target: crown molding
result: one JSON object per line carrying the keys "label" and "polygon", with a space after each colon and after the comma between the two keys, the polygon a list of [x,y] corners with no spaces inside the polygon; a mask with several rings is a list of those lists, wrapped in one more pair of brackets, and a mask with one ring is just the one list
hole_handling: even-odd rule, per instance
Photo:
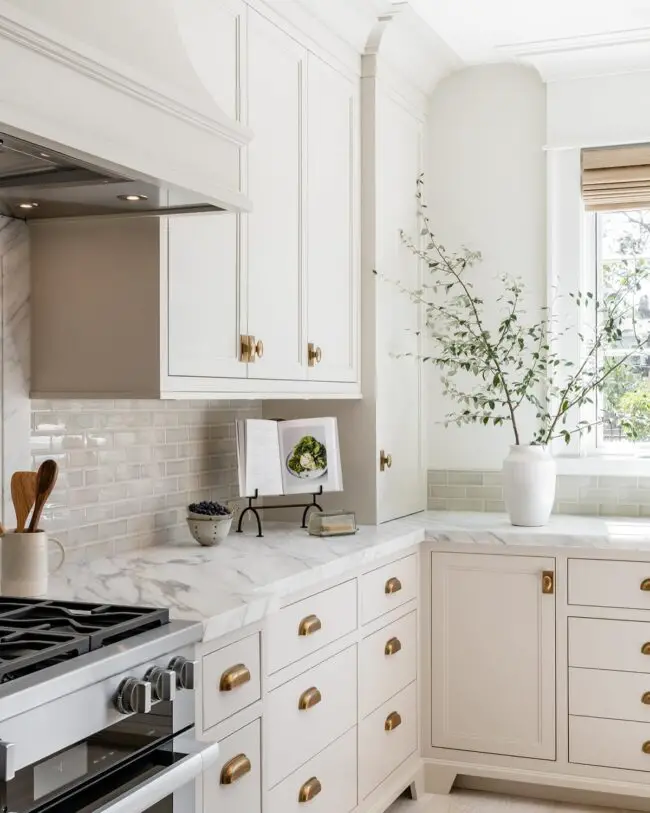
{"label": "crown molding", "polygon": [[646,42],[650,42],[650,26],[640,28],[562,38],[499,45],[495,49],[503,53],[521,57],[528,57],[558,53],[564,53],[572,51],[591,50],[595,48],[605,48]]}

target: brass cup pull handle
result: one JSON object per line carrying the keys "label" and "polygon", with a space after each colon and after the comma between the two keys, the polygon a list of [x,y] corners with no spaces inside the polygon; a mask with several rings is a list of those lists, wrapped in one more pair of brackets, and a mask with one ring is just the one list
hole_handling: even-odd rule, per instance
{"label": "brass cup pull handle", "polygon": [[391,454],[386,454],[383,449],[380,452],[380,471],[384,472],[383,471],[388,468],[389,470],[392,466],[392,462],[393,462]]}
{"label": "brass cup pull handle", "polygon": [[644,655],[650,656],[650,642],[647,642],[642,645],[641,649],[641,653]]}
{"label": "brass cup pull handle", "polygon": [[643,694],[641,698],[641,702],[646,705],[650,705],[650,691],[648,691]]}
{"label": "brass cup pull handle", "polygon": [[542,594],[554,594],[554,575],[553,571],[544,571],[542,575]]}
{"label": "brass cup pull handle", "polygon": [[388,715],[385,721],[384,727],[386,732],[390,732],[394,730],[400,726],[402,722],[402,719],[399,713],[395,711]]}
{"label": "brass cup pull handle", "polygon": [[220,777],[220,784],[224,785],[228,785],[232,784],[240,779],[245,775],[250,772],[252,767],[249,758],[243,753],[236,756],[230,760],[223,766]]}
{"label": "brass cup pull handle", "polygon": [[642,748],[643,753],[646,754],[650,755],[650,741],[647,741],[643,743]]}
{"label": "brass cup pull handle", "polygon": [[321,792],[322,788],[321,782],[316,777],[312,777],[301,786],[298,796],[298,803],[304,803],[309,802]]}
{"label": "brass cup pull handle", "polygon": [[258,340],[254,345],[253,351],[259,359],[262,359],[264,355],[264,345],[262,340]]}
{"label": "brass cup pull handle", "polygon": [[299,636],[307,636],[316,632],[322,628],[322,624],[319,618],[315,615],[311,614],[301,620],[298,629]]}
{"label": "brass cup pull handle", "polygon": [[390,595],[399,592],[402,588],[401,581],[397,577],[393,577],[388,579],[385,585],[385,594]]}
{"label": "brass cup pull handle", "polygon": [[321,692],[315,687],[311,687],[303,692],[300,696],[298,704],[299,711],[307,710],[315,706],[321,702],[322,698]]}
{"label": "brass cup pull handle", "polygon": [[238,664],[224,671],[220,679],[219,690],[223,692],[229,692],[251,680],[251,674],[249,669],[243,664]]}
{"label": "brass cup pull handle", "polygon": [[391,656],[397,654],[402,648],[401,642],[398,638],[394,637],[387,641],[384,651],[386,656]]}
{"label": "brass cup pull handle", "polygon": [[650,578],[646,578],[641,582],[640,586],[640,590],[646,592],[650,592]]}

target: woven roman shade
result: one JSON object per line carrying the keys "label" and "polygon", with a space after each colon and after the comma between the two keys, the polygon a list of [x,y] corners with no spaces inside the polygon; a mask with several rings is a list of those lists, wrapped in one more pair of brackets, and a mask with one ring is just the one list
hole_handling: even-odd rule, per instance
{"label": "woven roman shade", "polygon": [[588,149],[582,150],[582,193],[586,209],[590,211],[611,211],[642,208],[650,208],[650,144]]}

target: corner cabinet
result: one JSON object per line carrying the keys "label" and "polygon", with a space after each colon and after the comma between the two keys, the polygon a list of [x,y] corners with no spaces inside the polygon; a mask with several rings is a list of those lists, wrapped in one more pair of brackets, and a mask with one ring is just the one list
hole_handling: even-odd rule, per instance
{"label": "corner cabinet", "polygon": [[555,630],[554,559],[537,557],[431,552],[431,726],[433,747],[551,760],[556,757],[555,714]]}
{"label": "corner cabinet", "polygon": [[156,398],[224,397],[359,398],[359,77],[345,75],[258,12],[235,0],[221,6],[222,24],[218,36],[223,74],[220,100],[226,110],[253,129],[255,137],[241,157],[241,185],[253,202],[254,212],[32,222],[33,352],[32,391],[33,397]]}

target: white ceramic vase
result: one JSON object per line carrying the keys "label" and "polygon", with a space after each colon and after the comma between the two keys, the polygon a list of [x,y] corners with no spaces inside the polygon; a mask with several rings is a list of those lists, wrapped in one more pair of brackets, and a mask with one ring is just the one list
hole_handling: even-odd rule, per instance
{"label": "white ceramic vase", "polygon": [[514,526],[537,527],[547,524],[554,504],[556,485],[556,464],[547,447],[538,445],[512,445],[503,465],[503,487],[506,509]]}

